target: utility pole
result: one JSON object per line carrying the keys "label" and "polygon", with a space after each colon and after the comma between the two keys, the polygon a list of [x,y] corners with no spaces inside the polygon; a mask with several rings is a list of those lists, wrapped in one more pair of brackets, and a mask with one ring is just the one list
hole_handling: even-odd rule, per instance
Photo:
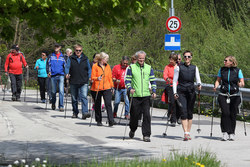
{"label": "utility pole", "polygon": [[175,15],[174,6],[174,0],[171,0],[171,8],[169,8],[169,17],[174,16]]}

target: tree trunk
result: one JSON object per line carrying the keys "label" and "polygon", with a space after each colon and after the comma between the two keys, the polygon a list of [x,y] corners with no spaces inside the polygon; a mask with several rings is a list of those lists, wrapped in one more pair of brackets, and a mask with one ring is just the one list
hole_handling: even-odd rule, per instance
{"label": "tree trunk", "polygon": [[17,18],[15,31],[14,42],[13,43],[15,44],[17,39],[18,33],[19,22],[19,18]]}

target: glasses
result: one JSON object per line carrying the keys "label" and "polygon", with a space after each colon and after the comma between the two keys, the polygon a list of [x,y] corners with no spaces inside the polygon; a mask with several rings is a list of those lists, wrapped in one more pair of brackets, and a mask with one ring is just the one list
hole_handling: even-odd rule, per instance
{"label": "glasses", "polygon": [[185,59],[189,58],[189,59],[193,56],[184,56],[184,58],[187,58]]}
{"label": "glasses", "polygon": [[76,50],[76,52],[81,52],[83,50]]}

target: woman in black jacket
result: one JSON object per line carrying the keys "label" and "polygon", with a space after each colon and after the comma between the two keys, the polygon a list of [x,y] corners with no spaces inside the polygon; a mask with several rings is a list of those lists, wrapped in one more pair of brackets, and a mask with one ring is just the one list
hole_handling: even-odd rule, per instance
{"label": "woman in black jacket", "polygon": [[217,79],[214,85],[214,90],[215,92],[220,83],[221,84],[220,88],[220,92],[218,97],[218,101],[221,108],[222,113],[221,118],[221,122],[222,140],[224,141],[228,140],[232,141],[234,140],[236,123],[236,115],[239,111],[238,107],[241,102],[241,100],[239,92],[239,87],[244,87],[244,78],[241,69],[237,68],[237,62],[235,57],[233,56],[227,56],[224,60],[224,67],[221,67],[218,73]]}

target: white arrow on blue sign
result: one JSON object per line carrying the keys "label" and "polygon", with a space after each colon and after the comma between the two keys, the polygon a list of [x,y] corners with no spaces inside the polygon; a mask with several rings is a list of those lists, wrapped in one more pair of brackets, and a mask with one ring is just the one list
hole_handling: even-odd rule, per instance
{"label": "white arrow on blue sign", "polygon": [[180,34],[165,34],[165,50],[169,50],[173,51],[176,50],[180,50],[181,48],[181,39]]}

